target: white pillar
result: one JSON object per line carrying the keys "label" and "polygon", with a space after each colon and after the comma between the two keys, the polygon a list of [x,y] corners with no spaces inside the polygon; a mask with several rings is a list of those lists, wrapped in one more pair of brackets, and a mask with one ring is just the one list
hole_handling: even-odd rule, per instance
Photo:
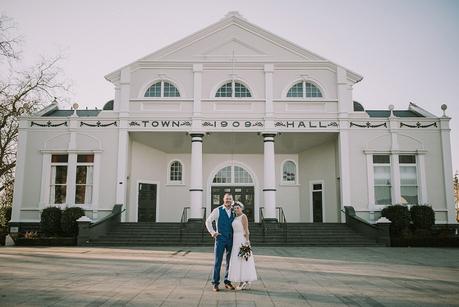
{"label": "white pillar", "polygon": [[452,160],[451,153],[450,135],[450,131],[449,124],[450,118],[444,115],[440,120],[441,146],[442,144],[442,154],[443,176],[444,174],[443,182],[445,198],[446,207],[448,214],[448,223],[455,224],[457,223],[456,218],[456,210],[454,200]]}
{"label": "white pillar", "polygon": [[263,189],[264,199],[264,219],[268,221],[277,221],[276,214],[276,197],[275,162],[274,139],[276,133],[263,133],[264,143],[264,185]]}
{"label": "white pillar", "polygon": [[423,152],[418,152],[418,154],[416,158],[418,175],[418,182],[419,204],[424,205],[428,204],[429,203],[428,199],[426,181],[425,159],[425,153]]}
{"label": "white pillar", "polygon": [[[351,189],[350,180],[351,182],[350,173],[350,156],[349,131],[342,129],[344,130],[340,130],[338,140],[339,162],[340,194],[341,210],[344,210],[344,206],[352,206],[351,199]],[[344,222],[344,213],[341,212],[341,222]]]}
{"label": "white pillar", "polygon": [[15,174],[15,178],[13,196],[13,202],[12,211],[11,222],[20,222],[20,214],[22,203],[24,191],[25,166],[27,150],[27,132],[26,127],[29,122],[25,120],[21,120],[19,124],[18,139],[17,152]]}
{"label": "white pillar", "polygon": [[190,133],[192,145],[191,152],[191,160],[190,183],[190,193],[191,207],[189,220],[200,220],[203,218],[202,214],[203,200],[202,193],[203,195],[202,172],[202,144],[204,133]]}
{"label": "white pillar", "polygon": [[265,117],[268,118],[272,118],[274,113],[273,106],[273,79],[274,65],[272,64],[265,64],[264,66],[265,78]]}
{"label": "white pillar", "polygon": [[127,166],[128,150],[128,146],[129,138],[127,129],[121,127],[118,132],[119,136],[118,137],[118,144],[117,167],[116,195],[116,204],[122,204],[124,209],[126,205],[127,174]]}
{"label": "white pillar", "polygon": [[399,160],[399,156],[398,152],[391,152],[390,158],[391,178],[391,192],[392,204],[401,204],[401,194],[400,173]]}

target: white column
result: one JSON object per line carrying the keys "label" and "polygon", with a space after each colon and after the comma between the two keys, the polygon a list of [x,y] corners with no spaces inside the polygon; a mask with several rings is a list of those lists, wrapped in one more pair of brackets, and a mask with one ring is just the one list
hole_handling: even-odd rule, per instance
{"label": "white column", "polygon": [[419,204],[424,205],[428,204],[429,203],[428,199],[426,181],[425,159],[425,154],[422,152],[418,152],[418,154],[416,157],[417,166],[418,180],[418,182]]}
{"label": "white column", "polygon": [[119,111],[120,113],[124,113],[129,112],[130,89],[130,72],[129,67],[126,67],[121,70],[120,77],[119,101]]}
{"label": "white column", "polygon": [[194,84],[193,97],[193,116],[201,116],[201,107],[202,85],[202,77],[203,65],[201,64],[194,64],[193,67]]}
{"label": "white column", "polygon": [[450,135],[450,131],[449,124],[450,118],[444,115],[440,120],[440,127],[442,150],[442,156],[443,174],[444,176],[443,181],[445,200],[446,204],[446,208],[448,212],[448,223],[455,224],[457,223],[456,218],[456,210],[454,201],[453,184],[453,178],[452,161],[451,152]]}
{"label": "white column", "polygon": [[69,151],[68,157],[67,178],[66,200],[66,204],[70,207],[75,205],[75,201],[76,185],[75,187],[76,179],[76,174],[77,154],[75,153],[70,153]]}
{"label": "white column", "polygon": [[42,168],[42,175],[40,198],[39,207],[40,211],[46,207],[49,203],[50,184],[51,166],[51,156],[53,156],[49,153],[43,153]]}
{"label": "white column", "polygon": [[400,204],[401,202],[401,192],[400,177],[399,156],[398,152],[394,153],[395,152],[391,152],[390,158],[391,178],[391,192],[392,204]]}
{"label": "white column", "polygon": [[337,84],[338,106],[338,112],[340,113],[340,117],[347,116],[347,112],[348,113],[353,111],[352,90],[352,85],[348,82],[347,78],[347,74],[346,70],[342,67],[338,66],[337,69]]}
{"label": "white column", "polygon": [[19,124],[18,139],[17,152],[15,174],[12,211],[11,222],[20,222],[20,214],[22,203],[24,191],[25,166],[27,150],[27,132],[26,127],[29,122],[25,120],[21,120]]}
{"label": "white column", "polygon": [[119,133],[118,145],[117,166],[116,196],[116,204],[122,204],[125,209],[126,203],[127,176],[127,167],[128,149],[128,145],[129,139],[128,132],[126,128],[120,128],[118,133]]}
{"label": "white column", "polygon": [[265,117],[268,118],[272,118],[274,110],[273,109],[273,79],[274,65],[272,64],[265,64],[264,66],[265,78]]}
{"label": "white column", "polygon": [[276,197],[275,162],[274,140],[276,133],[263,133],[264,143],[264,184],[263,188],[264,200],[264,216],[265,220],[272,221],[277,221],[276,214]]}
{"label": "white column", "polygon": [[190,133],[192,145],[191,154],[190,186],[190,193],[191,207],[189,220],[200,220],[203,218],[202,214],[203,200],[202,193],[203,195],[202,172],[202,151],[203,133]]}
{"label": "white column", "polygon": [[[350,173],[350,155],[349,132],[345,129],[341,129],[339,133],[338,141],[339,161],[340,194],[341,210],[344,210],[344,206],[352,206],[351,199],[351,189],[350,180],[351,182]],[[344,213],[341,212],[341,222],[344,222]],[[340,123],[344,123],[343,121]]]}
{"label": "white column", "polygon": [[95,152],[94,154],[93,179],[92,210],[93,214],[91,219],[96,220],[98,219],[99,199],[100,179],[101,153],[99,152]]}

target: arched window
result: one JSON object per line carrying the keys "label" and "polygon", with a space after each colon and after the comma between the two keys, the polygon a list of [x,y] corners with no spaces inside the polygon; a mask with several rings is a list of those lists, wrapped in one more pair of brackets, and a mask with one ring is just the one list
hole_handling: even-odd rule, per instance
{"label": "arched window", "polygon": [[183,169],[182,165],[180,161],[173,161],[170,165],[169,180],[170,182],[177,183],[182,183],[183,173]]}
{"label": "arched window", "polygon": [[288,160],[283,163],[282,172],[282,179],[283,183],[288,183],[293,184],[291,183],[296,183],[296,166],[295,162]]}
{"label": "arched window", "polygon": [[215,96],[218,97],[238,98],[245,97],[252,97],[252,96],[250,92],[246,86],[240,83],[235,81],[232,81],[225,84],[218,89]]}
{"label": "arched window", "polygon": [[159,81],[149,87],[146,91],[144,97],[180,97],[180,94],[178,90],[174,85],[169,82],[165,81]]}
{"label": "arched window", "polygon": [[251,175],[243,168],[239,166],[226,166],[218,171],[214,178],[212,182],[215,184],[252,184],[253,182]]}
{"label": "arched window", "polygon": [[319,88],[315,85],[309,82],[304,81],[300,81],[302,82],[297,83],[290,88],[287,94],[287,97],[295,97],[306,98],[319,97],[323,97],[321,92]]}

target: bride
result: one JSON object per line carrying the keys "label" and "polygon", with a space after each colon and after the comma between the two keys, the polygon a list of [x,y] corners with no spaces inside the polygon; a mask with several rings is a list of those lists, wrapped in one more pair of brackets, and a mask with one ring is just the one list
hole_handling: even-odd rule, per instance
{"label": "bride", "polygon": [[236,216],[232,222],[233,232],[233,244],[229,267],[228,279],[233,282],[239,282],[240,284],[236,288],[236,290],[240,290],[247,289],[251,281],[257,280],[257,276],[255,266],[253,254],[247,259],[240,257],[239,253],[241,245],[248,243],[250,243],[249,239],[248,218],[243,212],[244,207],[242,203],[238,202],[234,202],[233,209]]}

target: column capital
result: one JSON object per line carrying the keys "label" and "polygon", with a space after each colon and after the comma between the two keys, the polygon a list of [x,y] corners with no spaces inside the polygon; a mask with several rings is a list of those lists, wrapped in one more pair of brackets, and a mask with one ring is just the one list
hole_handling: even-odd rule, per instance
{"label": "column capital", "polygon": [[274,65],[272,64],[266,64],[265,63],[264,68],[265,73],[273,73],[274,71]]}
{"label": "column capital", "polygon": [[204,71],[203,70],[203,64],[193,64],[193,72],[195,73]]}
{"label": "column capital", "polygon": [[265,138],[270,138],[274,139],[275,136],[277,136],[277,132],[261,132],[261,134],[263,137],[263,138],[267,139]]}

